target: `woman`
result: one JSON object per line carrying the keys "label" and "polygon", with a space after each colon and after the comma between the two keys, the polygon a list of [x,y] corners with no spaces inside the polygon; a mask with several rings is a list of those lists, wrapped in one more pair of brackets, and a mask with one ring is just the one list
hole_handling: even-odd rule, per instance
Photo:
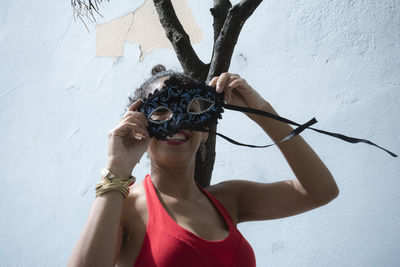
{"label": "woman", "polygon": [[[124,190],[105,190],[95,199],[83,232],[69,260],[69,266],[255,266],[255,259],[251,247],[235,227],[239,223],[248,221],[277,219],[305,212],[328,203],[338,195],[338,188],[330,172],[309,145],[299,135],[278,145],[295,175],[296,179],[270,183],[260,183],[241,180],[229,180],[203,189],[194,181],[195,156],[199,147],[208,137],[208,133],[186,130],[181,130],[165,141],[150,137],[147,130],[148,120],[138,109],[142,99],[155,90],[163,87],[164,81],[173,76],[185,80],[191,80],[188,76],[158,68],[152,70],[154,76],[137,90],[135,98],[131,98],[132,103],[119,124],[109,132],[109,147],[107,168],[113,175],[126,181],[146,150],[152,163],[150,173],[141,184],[135,184],[129,188],[129,193],[124,200]],[[216,88],[217,93],[224,92],[225,103],[254,108],[277,114],[269,103],[265,100],[238,75],[228,73],[224,73],[210,81],[209,85]],[[247,115],[253,120],[267,133],[274,142],[279,141],[293,130],[289,125],[260,116]]]}

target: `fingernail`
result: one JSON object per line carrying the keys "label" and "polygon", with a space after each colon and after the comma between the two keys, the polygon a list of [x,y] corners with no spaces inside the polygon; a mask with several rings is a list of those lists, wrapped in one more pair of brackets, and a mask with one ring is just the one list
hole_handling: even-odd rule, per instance
{"label": "fingernail", "polygon": [[135,133],[134,137],[136,138],[134,139],[140,140],[144,137],[143,134],[139,133]]}

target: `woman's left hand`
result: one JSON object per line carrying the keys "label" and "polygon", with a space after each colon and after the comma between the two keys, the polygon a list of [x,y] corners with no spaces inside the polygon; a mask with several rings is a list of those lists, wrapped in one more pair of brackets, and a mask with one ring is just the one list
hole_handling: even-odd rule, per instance
{"label": "woman's left hand", "polygon": [[245,79],[241,78],[238,74],[223,73],[219,76],[215,76],[209,83],[209,87],[210,86],[216,87],[216,92],[219,93],[224,92],[224,99],[227,104],[254,108],[257,109],[265,109],[269,104],[266,100],[261,97],[251,86],[249,86]]}

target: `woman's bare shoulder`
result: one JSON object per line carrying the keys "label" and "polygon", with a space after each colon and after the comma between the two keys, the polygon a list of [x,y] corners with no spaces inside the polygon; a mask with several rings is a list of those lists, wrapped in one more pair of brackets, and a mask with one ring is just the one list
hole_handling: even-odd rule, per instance
{"label": "woman's bare shoulder", "polygon": [[141,224],[139,225],[147,224],[148,215],[147,212],[146,194],[142,183],[137,183],[130,187],[128,196],[126,198],[123,203],[121,221],[122,226],[128,230],[132,231],[134,229],[128,229],[134,227],[137,224]]}
{"label": "woman's bare shoulder", "polygon": [[233,193],[234,188],[231,188],[235,186],[235,185],[230,183],[229,181],[224,181],[219,183],[211,185],[205,188],[204,189],[210,193],[223,205],[230,215],[232,219],[235,224],[236,225],[238,221],[237,212],[237,199],[236,199],[234,194]]}

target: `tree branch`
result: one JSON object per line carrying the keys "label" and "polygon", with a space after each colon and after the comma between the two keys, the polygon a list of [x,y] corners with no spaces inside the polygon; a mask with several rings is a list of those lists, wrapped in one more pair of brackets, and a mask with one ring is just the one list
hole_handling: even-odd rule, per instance
{"label": "tree branch", "polygon": [[182,67],[185,73],[186,73],[192,77],[201,80],[205,80],[208,70],[208,65],[204,64],[199,58],[195,52],[190,42],[190,37],[185,31],[182,25],[177,17],[173,6],[170,0],[153,0],[155,7],[159,17],[161,23],[165,31],[167,37],[170,41],[174,49]]}
{"label": "tree branch", "polygon": [[[214,45],[212,57],[208,74],[207,81],[211,80],[213,76],[217,76],[224,72],[228,71],[233,51],[244,23],[251,15],[262,1],[263,0],[243,0],[238,4],[228,10],[228,0],[214,0],[215,8],[210,10],[214,18]],[[206,160],[203,162],[199,153],[196,155],[195,178],[203,187],[209,187],[216,155],[215,150],[216,137],[215,134],[209,134],[206,144]],[[212,125],[210,128],[211,131],[216,131],[216,125]]]}
{"label": "tree branch", "polygon": [[228,12],[232,5],[229,0],[214,0],[214,7],[210,9],[210,11],[214,19],[213,25],[214,29],[214,43],[215,43],[220,33]]}
{"label": "tree branch", "polygon": [[228,13],[225,22],[219,35],[214,45],[213,54],[211,61],[210,68],[207,80],[209,80],[213,77],[222,73],[228,71],[230,64],[233,51],[238,39],[241,30],[246,20],[251,16],[254,11],[263,0],[243,0],[231,8]]}

